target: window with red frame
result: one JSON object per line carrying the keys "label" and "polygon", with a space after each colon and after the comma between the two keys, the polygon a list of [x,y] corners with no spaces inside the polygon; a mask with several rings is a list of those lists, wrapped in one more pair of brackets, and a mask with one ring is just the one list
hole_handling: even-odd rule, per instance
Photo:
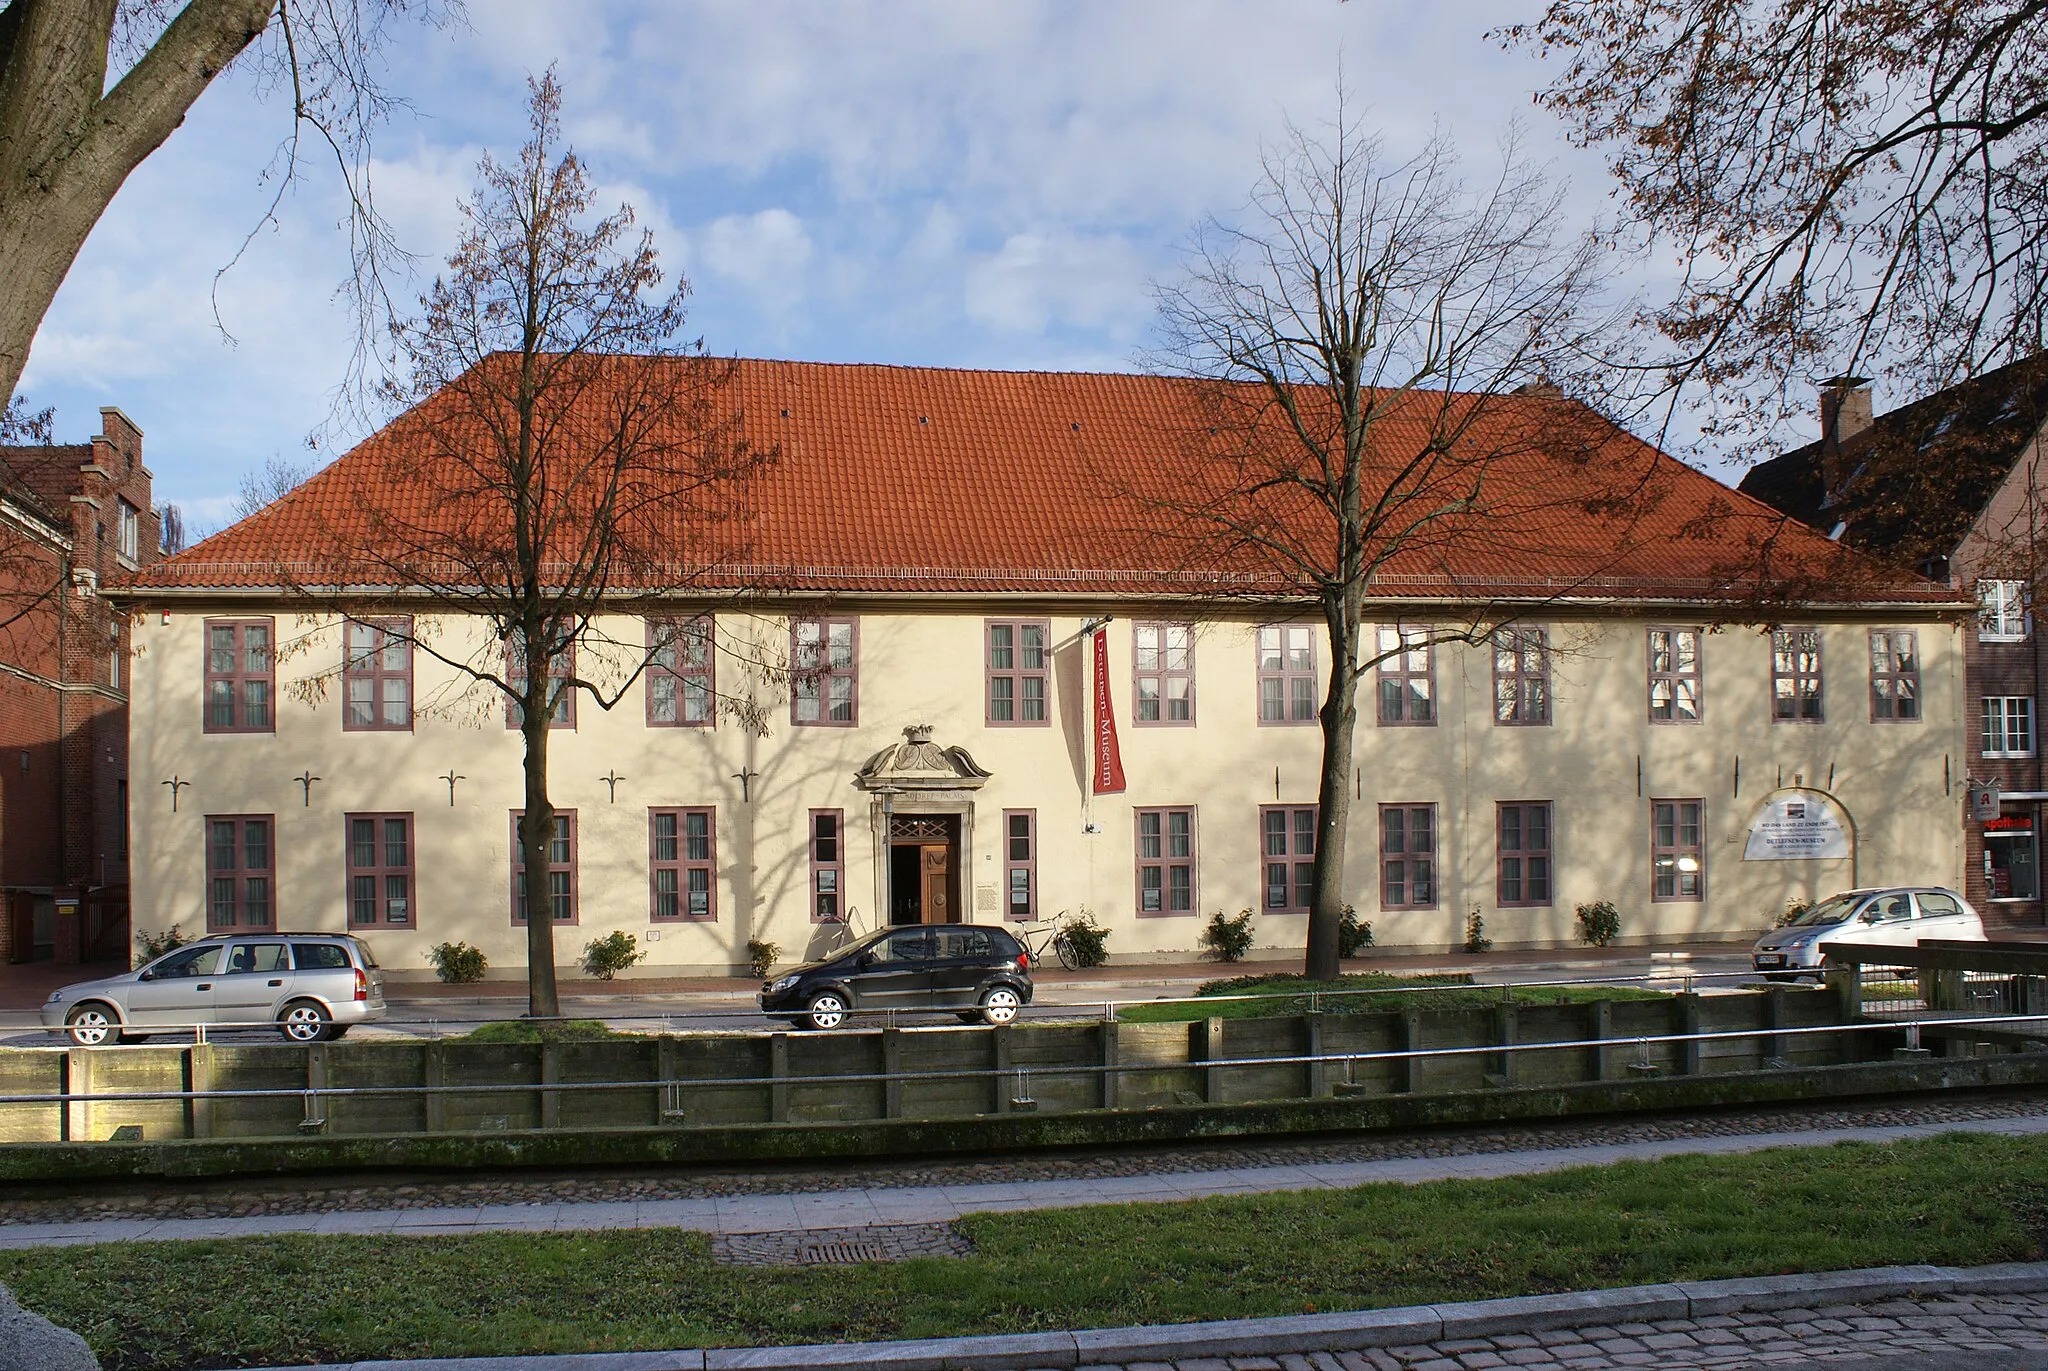
{"label": "window with red frame", "polygon": [[274,627],[271,619],[204,621],[205,644],[203,731],[209,733],[274,732]]}
{"label": "window with red frame", "polygon": [[1551,904],[1551,805],[1547,802],[1524,802],[1497,804],[1497,901],[1502,907],[1545,906]]}
{"label": "window with red frame", "polygon": [[1702,834],[1704,803],[1700,799],[1652,800],[1652,838],[1653,902],[1695,902],[1703,899],[1704,867]]}
{"label": "window with red frame", "polygon": [[792,626],[793,722],[800,725],[852,726],[857,722],[857,652],[855,624],[851,618],[798,619]]}
{"label": "window with red frame", "polygon": [[714,625],[709,615],[681,620],[649,620],[647,625],[650,654],[645,677],[647,692],[647,723],[654,726],[702,727],[714,722]]}
{"label": "window with red frame", "polygon": [[1315,641],[1316,627],[1305,624],[1261,625],[1257,631],[1257,659],[1258,719],[1261,724],[1314,724],[1318,719]]}
{"label": "window with red frame", "polygon": [[[554,832],[548,847],[546,878],[547,895],[553,922],[560,924],[578,923],[577,883],[576,810],[556,810]],[[527,922],[529,908],[529,883],[519,831],[522,811],[512,811],[512,855],[513,923],[517,925]]]}
{"label": "window with red frame", "polygon": [[1134,721],[1141,724],[1194,724],[1195,718],[1193,651],[1193,626],[1180,623],[1138,623],[1133,626],[1134,668]]}
{"label": "window with red frame", "polygon": [[[550,683],[550,728],[575,729],[575,691],[569,686],[574,674],[575,644],[571,641],[555,654],[549,665]],[[506,661],[507,681],[515,691],[523,693],[528,677],[524,654],[512,638],[506,642]],[[506,727],[516,729],[523,727],[524,707],[520,700],[507,698]]]}
{"label": "window with red frame", "polygon": [[1702,718],[1701,630],[1694,628],[1651,628],[1647,635],[1648,715],[1652,723],[1699,723]]}
{"label": "window with red frame", "polygon": [[1035,919],[1037,906],[1035,809],[1003,811],[1004,834],[1005,918],[1014,921],[1029,921]]}
{"label": "window with red frame", "polygon": [[993,724],[1043,724],[1048,722],[1048,627],[1045,621],[992,621],[986,624],[986,647],[987,721]]}
{"label": "window with red frame", "polygon": [[1551,721],[1551,681],[1546,629],[1540,626],[1512,626],[1497,630],[1492,636],[1496,723],[1502,725],[1548,725]]}
{"label": "window with red frame", "polygon": [[366,622],[348,622],[345,627],[346,643],[343,726],[345,731],[410,731],[412,727],[412,661],[409,620],[378,620]]}
{"label": "window with red frame", "polygon": [[650,810],[650,864],[652,876],[652,920],[657,921],[709,921],[715,919],[715,853],[713,811],[708,808]]}
{"label": "window with red frame", "polygon": [[1817,628],[1788,628],[1773,631],[1771,636],[1772,666],[1773,722],[1823,722],[1823,687],[1820,634]]}
{"label": "window with red frame", "polygon": [[1389,805],[1380,805],[1381,907],[1386,909],[1429,908],[1438,904],[1433,872],[1436,847],[1435,805]]}
{"label": "window with red frame", "polygon": [[843,899],[843,810],[810,810],[809,833],[811,916],[813,923],[842,923],[846,917]]}
{"label": "window with red frame", "polygon": [[1195,817],[1193,807],[1139,809],[1135,810],[1138,906],[1139,916],[1193,914],[1195,906],[1194,859]]}
{"label": "window with red frame", "polygon": [[248,929],[271,930],[275,928],[275,816],[267,815],[210,815],[206,817],[207,919],[209,931]]}
{"label": "window with red frame", "polygon": [[1263,884],[1262,908],[1268,913],[1307,913],[1313,899],[1313,862],[1316,840],[1317,806],[1262,806],[1260,813]]}
{"label": "window with red frame", "polygon": [[412,839],[412,814],[353,814],[345,816],[349,920],[352,927],[413,927],[417,913],[411,897],[414,885],[414,857]]}
{"label": "window with red frame", "polygon": [[1871,664],[1871,717],[1873,721],[1896,722],[1917,721],[1919,717],[1919,661],[1916,632],[1912,630],[1871,630],[1869,637]]}

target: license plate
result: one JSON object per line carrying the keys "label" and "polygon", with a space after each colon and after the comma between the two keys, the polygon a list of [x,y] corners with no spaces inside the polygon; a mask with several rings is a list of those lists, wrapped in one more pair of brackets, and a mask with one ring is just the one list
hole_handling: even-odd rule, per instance
{"label": "license plate", "polygon": [[1757,966],[1781,966],[1784,962],[1783,955],[1766,954],[1756,956],[1755,961]]}

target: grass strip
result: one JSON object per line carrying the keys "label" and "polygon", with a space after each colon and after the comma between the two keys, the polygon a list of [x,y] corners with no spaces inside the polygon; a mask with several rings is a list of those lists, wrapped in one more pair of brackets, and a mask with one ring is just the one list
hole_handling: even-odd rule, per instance
{"label": "grass strip", "polygon": [[1853,1144],[1611,1165],[1529,1177],[967,1217],[977,1256],[852,1267],[731,1267],[712,1264],[703,1236],[671,1231],[421,1238],[305,1236],[0,1252],[0,1277],[25,1305],[85,1334],[108,1371],[157,1371],[329,1361],[893,1339],[1294,1314],[1652,1283],[1924,1262],[1963,1265],[2042,1258],[2048,1234],[2048,1139],[1961,1135],[1890,1145]]}
{"label": "grass strip", "polygon": [[1297,975],[1248,976],[1204,983],[1195,999],[1124,1007],[1118,1017],[1128,1022],[1175,1022],[1211,1018],[1250,1018],[1297,1015],[1315,1010],[1332,1014],[1358,1014],[1415,1009],[1429,1012],[1490,1007],[1509,1002],[1522,1005],[1574,1004],[1601,1001],[1664,999],[1665,993],[1628,986],[1473,985],[1467,974],[1406,976],[1371,971],[1327,981],[1308,981]]}

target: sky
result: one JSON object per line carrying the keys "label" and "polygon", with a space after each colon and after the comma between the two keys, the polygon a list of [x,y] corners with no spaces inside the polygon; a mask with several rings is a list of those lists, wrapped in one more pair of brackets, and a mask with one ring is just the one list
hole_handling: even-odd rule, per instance
{"label": "sky", "polygon": [[[564,90],[563,128],[610,204],[629,202],[692,289],[690,332],[722,355],[999,368],[1121,370],[1137,368],[1154,321],[1154,283],[1172,279],[1197,222],[1238,211],[1257,178],[1259,153],[1292,121],[1310,127],[1330,118],[1340,84],[1394,153],[1412,152],[1439,126],[1481,167],[1510,127],[1571,186],[1571,208],[1589,223],[1605,209],[1610,188],[1598,155],[1572,147],[1531,97],[1548,74],[1541,57],[1488,40],[1488,30],[1531,14],[1529,0],[623,0],[470,0],[465,23],[442,30],[406,26],[384,53],[386,87],[411,105],[377,133],[374,190],[421,274],[400,287],[412,301],[456,242],[457,210],[484,149],[508,158],[526,138],[526,79],[555,64]],[[130,179],[86,244],[35,341],[21,388],[34,408],[55,405],[59,442],[96,432],[98,406],[117,405],[141,427],[158,500],[176,502],[201,533],[226,524],[242,477],[272,459],[327,461],[361,428],[335,430],[335,399],[356,333],[337,289],[348,263],[338,178],[314,163],[266,224],[266,168],[290,125],[288,104],[236,68],[204,95],[185,123]]]}

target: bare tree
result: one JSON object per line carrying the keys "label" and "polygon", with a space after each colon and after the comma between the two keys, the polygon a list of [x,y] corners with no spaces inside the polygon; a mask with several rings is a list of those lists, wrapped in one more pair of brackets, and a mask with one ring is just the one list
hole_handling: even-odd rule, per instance
{"label": "bare tree", "polygon": [[[688,284],[679,278],[665,295],[654,246],[627,206],[595,219],[587,173],[573,151],[558,151],[560,92],[552,71],[531,86],[531,138],[509,166],[485,155],[457,251],[396,340],[410,372],[389,386],[390,399],[411,408],[316,482],[337,482],[340,498],[313,501],[329,518],[322,564],[300,581],[307,604],[407,642],[505,704],[523,739],[524,793],[518,840],[534,888],[527,918],[530,1013],[541,1018],[558,1014],[548,852],[557,832],[548,786],[550,724],[577,697],[611,709],[657,656],[674,650],[688,629],[667,625],[646,642],[610,638],[600,617],[692,583],[708,565],[733,561],[732,548],[708,544],[757,458],[740,440],[724,394],[732,367],[679,340]],[[436,620],[488,627],[486,642],[437,631]],[[354,588],[392,586],[383,598]],[[382,614],[424,610],[398,622]]]}
{"label": "bare tree", "polygon": [[374,79],[375,57],[397,19],[414,12],[436,22],[454,0],[11,0],[0,9],[0,399],[14,395],[36,330],[87,237],[130,173],[177,129],[196,100],[233,62],[253,63],[264,82],[290,92],[293,119],[269,173],[280,197],[300,169],[302,133],[337,165],[349,195],[352,264],[347,290],[359,305],[374,305],[383,293],[382,270],[394,246],[369,193],[368,133],[395,104]]}
{"label": "bare tree", "polygon": [[315,470],[310,463],[294,462],[274,453],[259,470],[243,473],[234,506],[236,519],[248,518],[304,483]]}
{"label": "bare tree", "polygon": [[[1598,508],[1618,529],[1650,480],[1654,458],[1559,390],[1601,359],[1606,320],[1596,316],[1601,254],[1593,240],[1564,230],[1561,191],[1508,147],[1491,183],[1468,188],[1450,144],[1437,137],[1415,158],[1396,161],[1341,114],[1323,139],[1293,126],[1265,164],[1241,225],[1210,224],[1196,240],[1185,280],[1160,292],[1167,366],[1203,380],[1176,526],[1200,556],[1233,566],[1262,565],[1275,583],[1313,593],[1329,637],[1329,673],[1318,715],[1323,739],[1306,972],[1312,979],[1336,976],[1359,682],[1382,659],[1436,642],[1489,642],[1516,612],[1497,593],[1566,524]],[[1390,645],[1368,636],[1364,620],[1369,589],[1399,583],[1464,606],[1458,622],[1405,626]],[[1541,654],[1555,649],[1531,632],[1498,640],[1496,651]],[[1482,583],[1468,573],[1480,549],[1498,576]],[[1516,700],[1512,707],[1547,712],[1548,700]]]}
{"label": "bare tree", "polygon": [[1649,245],[1675,248],[1684,271],[1674,296],[1650,316],[1674,346],[1672,368],[1734,406],[1709,433],[1740,423],[1760,442],[1770,422],[1806,405],[1804,383],[1824,374],[1868,371],[1925,392],[2048,347],[2048,0],[1552,0],[1540,19],[1499,35],[1561,57],[1565,68],[1538,99],[1573,123],[1578,139],[1608,149],[1633,222]]}

